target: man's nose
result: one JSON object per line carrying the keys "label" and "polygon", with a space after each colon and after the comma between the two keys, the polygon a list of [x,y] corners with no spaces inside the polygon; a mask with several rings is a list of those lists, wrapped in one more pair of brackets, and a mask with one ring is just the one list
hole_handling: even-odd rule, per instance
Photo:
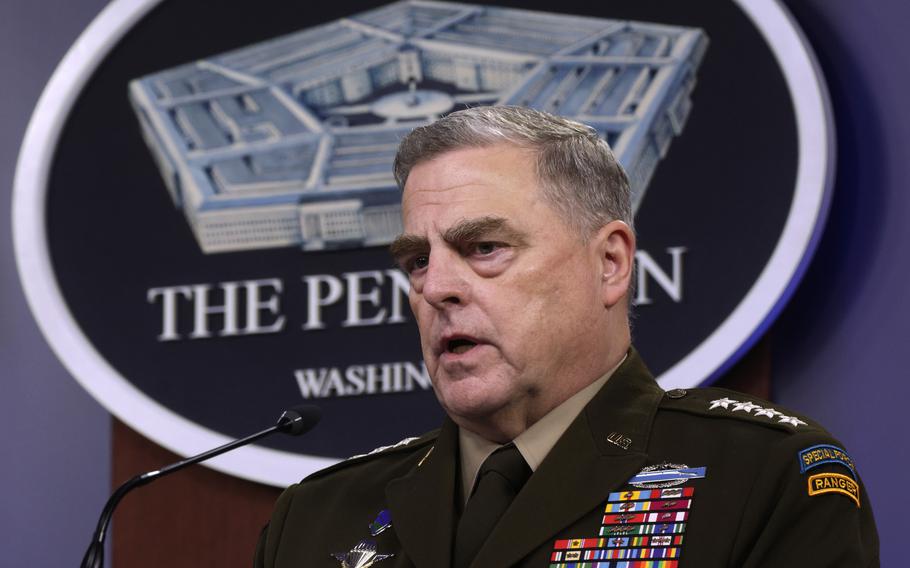
{"label": "man's nose", "polygon": [[465,272],[466,268],[462,259],[456,254],[432,254],[425,275],[422,292],[425,300],[438,309],[445,309],[452,306],[465,303],[469,297],[469,287]]}

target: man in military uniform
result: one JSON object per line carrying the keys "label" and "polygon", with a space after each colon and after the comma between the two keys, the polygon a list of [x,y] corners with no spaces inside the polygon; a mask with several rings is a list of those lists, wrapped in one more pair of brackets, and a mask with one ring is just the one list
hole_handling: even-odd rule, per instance
{"label": "man in military uniform", "polygon": [[438,398],[448,417],[440,430],[345,462],[311,476],[283,493],[256,550],[257,567],[338,567],[499,568],[511,566],[676,568],[818,566],[878,567],[878,543],[869,503],[852,459],[836,440],[806,418],[765,402],[722,389],[661,390],[631,345],[628,309],[635,248],[628,180],[606,144],[587,126],[528,109],[509,107],[483,107],[455,113],[411,133],[399,146],[395,174],[403,190],[404,233],[392,244],[392,254],[411,280],[410,303],[419,325],[423,354]]}

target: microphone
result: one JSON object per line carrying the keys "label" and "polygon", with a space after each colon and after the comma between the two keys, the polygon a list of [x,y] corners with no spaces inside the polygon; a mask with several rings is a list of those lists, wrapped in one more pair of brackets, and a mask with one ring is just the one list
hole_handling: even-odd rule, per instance
{"label": "microphone", "polygon": [[95,530],[92,541],[86,552],[81,565],[82,568],[102,568],[104,561],[104,543],[108,527],[115,508],[123,497],[132,490],[191,465],[201,462],[246,445],[277,432],[297,436],[309,431],[318,423],[322,415],[321,408],[311,405],[299,405],[284,411],[274,426],[261,431],[156,470],[137,475],[117,488],[108,500],[102,512]]}

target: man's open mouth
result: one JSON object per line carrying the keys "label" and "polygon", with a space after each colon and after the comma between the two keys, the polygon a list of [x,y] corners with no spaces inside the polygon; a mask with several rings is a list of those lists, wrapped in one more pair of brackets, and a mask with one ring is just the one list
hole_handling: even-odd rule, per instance
{"label": "man's open mouth", "polygon": [[461,354],[466,352],[476,346],[478,344],[472,340],[461,338],[455,338],[446,342],[446,352],[457,354]]}

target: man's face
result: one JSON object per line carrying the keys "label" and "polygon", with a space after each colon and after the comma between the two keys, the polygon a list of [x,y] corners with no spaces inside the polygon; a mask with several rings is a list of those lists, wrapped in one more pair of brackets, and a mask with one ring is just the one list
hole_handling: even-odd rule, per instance
{"label": "man's face", "polygon": [[393,255],[411,279],[410,304],[418,322],[424,358],[441,404],[459,425],[476,424],[504,415],[525,416],[531,423],[576,391],[577,375],[592,372],[598,354],[592,351],[602,339],[593,340],[605,317],[602,297],[603,261],[594,241],[586,244],[543,199],[536,176],[534,153],[506,144],[455,150],[415,166],[410,173],[402,196],[404,233],[392,247]]}

